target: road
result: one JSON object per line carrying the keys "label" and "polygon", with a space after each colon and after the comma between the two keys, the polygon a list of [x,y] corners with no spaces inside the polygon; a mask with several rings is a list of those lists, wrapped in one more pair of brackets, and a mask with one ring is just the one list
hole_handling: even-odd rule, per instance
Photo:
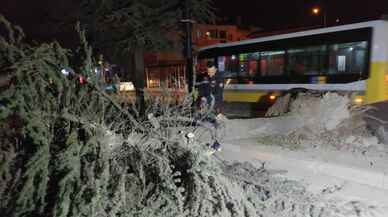
{"label": "road", "polygon": [[377,207],[375,211],[376,217],[386,217],[388,212],[388,159],[375,158],[373,157],[367,158],[349,153],[337,153],[327,150],[289,151],[279,147],[267,146],[260,146],[255,139],[241,139],[235,140],[224,141],[221,156],[230,161],[248,161],[258,166],[265,162],[268,169],[287,171],[280,176],[299,181],[308,186],[308,190],[314,193],[319,193],[327,189],[338,188],[338,191],[330,195],[330,199],[335,199],[341,201],[359,201],[363,203]]}
{"label": "road", "polygon": [[[268,169],[288,171],[283,176],[287,178],[299,181],[307,185],[309,190],[315,193],[319,193],[326,189],[340,186],[340,190],[330,195],[335,199],[347,201],[360,201],[366,204],[378,207],[379,214],[375,217],[387,217],[388,211],[388,148],[384,144],[378,143],[376,137],[365,137],[365,147],[376,147],[365,152],[350,151],[354,149],[339,150],[329,146],[325,147],[309,145],[305,149],[293,150],[282,148],[282,144],[262,145],[259,144],[259,136],[268,134],[269,132],[273,135],[288,135],[289,132],[304,126],[304,121],[296,117],[290,116],[283,116],[274,118],[238,119],[225,121],[225,126],[220,133],[221,142],[223,149],[220,155],[225,159],[229,161],[248,161],[260,167],[264,161]],[[316,141],[312,143],[321,144],[323,142]]]}
{"label": "road", "polygon": [[[387,145],[388,145],[388,101],[383,101],[385,102],[376,103],[371,105],[372,109],[368,111],[368,115],[373,118],[366,118],[366,120],[372,131],[377,132],[377,136]],[[384,128],[385,133],[381,133],[381,129],[378,128]]]}

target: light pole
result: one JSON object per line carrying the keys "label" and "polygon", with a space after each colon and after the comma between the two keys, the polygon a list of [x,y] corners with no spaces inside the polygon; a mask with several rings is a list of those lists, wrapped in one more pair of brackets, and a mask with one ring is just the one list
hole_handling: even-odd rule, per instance
{"label": "light pole", "polygon": [[[323,18],[323,26],[326,27],[327,27],[327,9],[325,8],[324,7],[322,16]],[[323,10],[319,7],[313,7],[312,10],[313,15],[320,16],[322,12],[321,11]]]}
{"label": "light pole", "polygon": [[184,19],[180,21],[185,24],[185,39],[186,37],[185,46],[185,54],[184,54],[186,58],[186,77],[188,85],[188,91],[190,94],[193,90],[193,64],[192,43],[192,26],[194,22],[191,18],[191,14],[189,2],[190,1],[186,0],[184,2]]}

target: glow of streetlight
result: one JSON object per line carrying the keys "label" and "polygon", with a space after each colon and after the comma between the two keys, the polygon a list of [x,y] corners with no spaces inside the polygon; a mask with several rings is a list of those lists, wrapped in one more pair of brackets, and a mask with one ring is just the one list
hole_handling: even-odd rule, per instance
{"label": "glow of streetlight", "polygon": [[316,7],[312,9],[313,14],[318,15],[320,12],[320,8]]}
{"label": "glow of streetlight", "polygon": [[313,15],[317,16],[321,16],[321,12],[322,13],[323,23],[323,27],[326,27],[327,25],[327,8],[324,8],[323,12],[322,9],[320,6],[316,6],[312,8],[311,11]]}

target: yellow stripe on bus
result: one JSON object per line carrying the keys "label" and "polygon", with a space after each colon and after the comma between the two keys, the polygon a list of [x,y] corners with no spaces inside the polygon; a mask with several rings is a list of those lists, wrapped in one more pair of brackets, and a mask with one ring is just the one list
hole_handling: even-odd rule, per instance
{"label": "yellow stripe on bus", "polygon": [[371,62],[370,75],[369,79],[367,80],[366,93],[366,98],[367,104],[374,103],[386,100],[388,100],[388,81],[387,77],[388,73],[388,61],[379,61],[377,62]]}
{"label": "yellow stripe on bus", "polygon": [[224,93],[224,101],[229,102],[248,102],[255,103],[260,101],[260,99],[268,94],[268,92],[256,91],[251,91],[247,92],[230,90],[225,90]]}

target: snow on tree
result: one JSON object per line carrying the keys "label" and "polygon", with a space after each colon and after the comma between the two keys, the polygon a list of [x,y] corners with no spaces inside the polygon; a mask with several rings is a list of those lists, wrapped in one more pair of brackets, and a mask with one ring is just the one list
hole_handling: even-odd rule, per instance
{"label": "snow on tree", "polygon": [[[209,156],[205,140],[199,136],[199,131],[215,129],[208,127],[191,112],[191,100],[189,96],[181,105],[171,106],[170,104],[157,102],[149,105],[146,120],[136,118],[134,109],[104,92],[93,72],[91,52],[81,33],[85,54],[83,66],[70,65],[68,58],[71,52],[60,47],[57,42],[33,46],[23,43],[23,32],[0,17],[1,23],[9,30],[8,37],[0,37],[0,71],[12,75],[9,84],[0,95],[1,108],[0,113],[0,199],[0,211],[4,216],[15,217],[27,216],[70,217],[92,216],[129,217],[207,216],[238,217],[304,216],[319,217],[340,216],[348,211],[334,202],[325,200],[324,195],[312,195],[300,184],[275,177],[264,168],[256,168],[250,164],[229,163],[213,155]],[[60,73],[62,69],[72,66],[76,72],[69,76]],[[82,76],[84,82],[79,81]]]}

